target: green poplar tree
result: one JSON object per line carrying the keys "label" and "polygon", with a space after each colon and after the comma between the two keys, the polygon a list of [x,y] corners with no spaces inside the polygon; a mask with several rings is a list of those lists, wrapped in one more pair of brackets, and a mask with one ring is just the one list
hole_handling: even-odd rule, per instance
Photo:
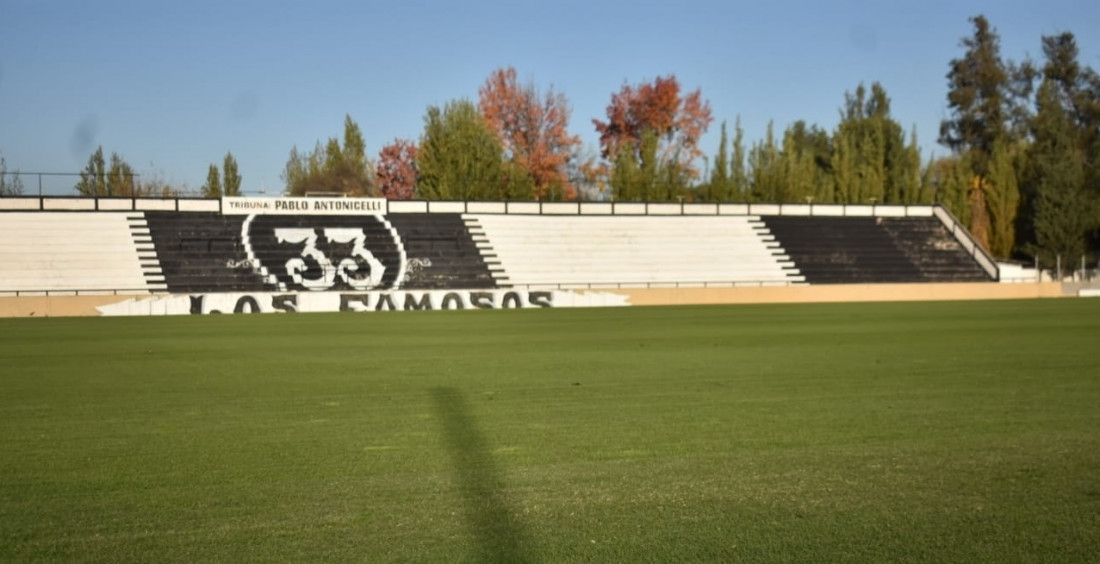
{"label": "green poplar tree", "polygon": [[374,196],[379,193],[374,184],[374,171],[366,155],[365,143],[359,125],[347,115],[344,122],[343,146],[335,136],[323,144],[319,140],[311,153],[303,154],[293,147],[283,173],[287,195],[302,196],[315,192],[322,193],[334,192],[350,196]]}
{"label": "green poplar tree", "polygon": [[1017,168],[1013,152],[1004,140],[1000,140],[995,143],[988,174],[988,186],[986,192],[986,202],[989,213],[989,252],[997,257],[1006,258],[1011,256],[1016,244],[1015,224],[1020,203],[1020,194],[1017,177]]}
{"label": "green poplar tree", "polygon": [[106,161],[104,157],[102,146],[99,146],[95,152],[90,156],[87,165],[80,174],[80,179],[75,188],[78,193],[84,196],[99,196],[107,194],[107,176]]}
{"label": "green poplar tree", "polygon": [[238,171],[238,165],[236,160],[231,153],[227,153],[223,161],[222,175],[224,179],[224,195],[229,196],[239,196],[242,179]]}
{"label": "green poplar tree", "polygon": [[902,152],[898,168],[893,173],[900,191],[900,203],[908,205],[931,204],[931,196],[925,184],[922,172],[921,157],[915,127],[911,132],[909,143]]}
{"label": "green poplar tree", "polygon": [[209,198],[219,198],[224,194],[220,177],[219,171],[216,165],[211,164],[208,168],[208,173],[206,182],[202,187],[201,191],[203,196]]}
{"label": "green poplar tree", "polygon": [[704,199],[709,202],[730,201],[732,194],[732,182],[730,173],[727,128],[724,120],[720,129],[720,137],[718,150],[715,156],[706,193]]}
{"label": "green poplar tree", "polygon": [[781,188],[782,179],[779,169],[779,158],[780,152],[774,136],[773,124],[769,122],[766,130],[765,139],[753,144],[749,151],[748,160],[749,175],[751,179],[751,190],[750,201],[761,202],[780,202],[782,187]]}
{"label": "green poplar tree", "polygon": [[107,188],[107,195],[112,196],[136,196],[140,194],[135,179],[135,174],[131,166],[120,156],[116,153],[112,153],[106,178]]}
{"label": "green poplar tree", "polygon": [[643,190],[641,186],[643,182],[642,175],[638,162],[634,157],[635,149],[633,140],[626,140],[621,151],[616,156],[612,164],[609,181],[614,201],[638,201]]}
{"label": "green poplar tree", "polygon": [[831,142],[827,133],[816,126],[809,127],[802,121],[797,121],[785,131],[778,169],[781,175],[779,201],[801,203],[810,202],[825,203],[831,201],[833,179],[829,164],[831,149]]}
{"label": "green poplar tree", "polygon": [[749,177],[746,171],[746,153],[744,143],[744,134],[739,116],[735,120],[734,136],[730,168],[731,197],[729,201],[747,201],[750,189]]}
{"label": "green poplar tree", "polygon": [[427,111],[417,159],[418,180],[417,193],[420,198],[451,200],[503,199],[507,194],[506,174],[503,168],[503,150],[499,140],[471,101],[463,99],[450,102],[442,108],[430,106]]}
{"label": "green poplar tree", "polygon": [[927,168],[924,183],[931,195],[932,202],[943,206],[955,216],[963,225],[969,225],[971,211],[969,205],[969,184],[973,176],[972,170],[966,156],[950,156],[944,158],[932,159]]}
{"label": "green poplar tree", "polygon": [[866,204],[871,202],[894,204],[905,203],[907,192],[919,192],[920,163],[914,132],[912,141],[907,145],[902,127],[890,116],[890,101],[883,86],[873,82],[869,95],[864,85],[859,85],[854,94],[846,93],[842,119],[833,136],[832,170],[834,176],[835,198],[838,203]]}

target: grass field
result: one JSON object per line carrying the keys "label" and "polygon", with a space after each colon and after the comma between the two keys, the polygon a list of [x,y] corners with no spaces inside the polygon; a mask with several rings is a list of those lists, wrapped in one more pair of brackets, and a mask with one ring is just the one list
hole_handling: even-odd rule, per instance
{"label": "grass field", "polygon": [[0,319],[0,561],[141,561],[670,562],[674,561],[883,562],[1097,562],[1100,550],[1100,299],[1036,301],[809,305],[91,319]]}

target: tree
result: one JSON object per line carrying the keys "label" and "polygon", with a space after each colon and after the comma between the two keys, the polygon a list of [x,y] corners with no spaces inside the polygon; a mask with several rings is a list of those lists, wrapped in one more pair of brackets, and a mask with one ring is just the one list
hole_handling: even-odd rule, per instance
{"label": "tree", "polygon": [[444,107],[429,106],[425,118],[425,129],[420,141],[416,164],[419,174],[417,188],[418,196],[427,199],[469,200],[474,199],[508,199],[514,195],[524,193],[523,178],[516,178],[514,174],[506,175],[502,165],[503,148],[495,135],[471,101],[463,99],[450,102]]}
{"label": "tree", "polygon": [[75,188],[78,193],[84,196],[94,196],[107,195],[106,161],[103,154],[103,149],[100,145],[95,152],[91,155],[85,168],[80,174],[80,181],[76,184]]}
{"label": "tree", "polygon": [[201,189],[203,197],[210,198],[218,198],[224,195],[221,181],[219,171],[216,165],[212,164],[208,167],[207,181]]}
{"label": "tree", "polygon": [[396,139],[391,143],[385,146],[380,150],[376,172],[376,181],[382,196],[388,199],[403,200],[411,199],[415,194],[418,176],[416,165],[418,147],[409,140]]}
{"label": "tree", "polygon": [[197,195],[192,193],[185,185],[181,186],[174,186],[164,179],[162,175],[155,172],[148,174],[143,174],[136,192],[143,196],[149,197],[170,198],[177,198],[188,194]]}
{"label": "tree", "polygon": [[967,49],[963,57],[950,62],[947,76],[949,89],[947,97],[951,119],[941,121],[939,141],[957,154],[969,152],[974,172],[982,177],[987,174],[996,140],[1004,137],[1008,134],[1007,119],[1011,112],[1009,105],[1009,76],[1005,65],[1000,56],[1000,39],[983,15],[969,18],[974,27],[973,36],[962,39],[960,44]]}
{"label": "tree", "polygon": [[0,154],[0,197],[7,196],[16,196],[24,194],[24,187],[18,171],[8,172],[6,162],[1,152]]}
{"label": "tree", "polygon": [[136,175],[131,166],[120,156],[116,153],[112,153],[110,161],[110,165],[107,172],[107,195],[112,196],[140,196],[139,185],[135,179]]}
{"label": "tree", "polygon": [[900,193],[900,202],[907,205],[930,204],[932,200],[930,192],[927,188],[922,170],[920,150],[917,140],[917,134],[915,128],[911,132],[908,146],[903,149],[898,168],[892,171]]}
{"label": "tree", "polygon": [[116,153],[111,154],[109,166],[104,158],[102,145],[89,158],[89,162],[80,174],[80,179],[74,188],[83,196],[124,196],[129,197],[141,195],[141,189],[133,169],[121,156]]}
{"label": "tree", "polygon": [[1019,159],[1020,212],[1016,224],[1018,248],[1047,264],[1052,264],[1058,255],[1067,261],[1076,259],[1098,242],[1100,186],[1100,77],[1092,68],[1083,66],[1078,61],[1079,54],[1074,36],[1068,32],[1041,38],[1045,62],[1032,77],[1042,78],[1036,94],[1034,114],[1028,120],[1030,143],[1017,152]]}
{"label": "tree", "polygon": [[710,179],[706,186],[705,201],[717,202],[722,201],[731,201],[733,190],[729,161],[728,140],[726,123],[724,120],[721,125],[718,151],[715,155],[713,168],[710,172]]}
{"label": "tree", "polygon": [[601,161],[597,150],[591,146],[575,146],[568,164],[568,172],[571,184],[577,189],[577,200],[599,200],[606,196],[609,186],[609,176],[610,172],[606,162]]}
{"label": "tree", "polygon": [[875,83],[872,96],[868,100],[866,88],[861,83],[854,94],[845,93],[845,105],[840,123],[834,135],[834,143],[838,149],[833,156],[833,168],[844,173],[844,177],[838,176],[835,191],[837,202],[861,204],[872,202],[884,203],[885,199],[886,161],[886,132],[882,126],[883,117],[889,112],[889,103],[883,90]]}
{"label": "tree", "polygon": [[242,178],[238,171],[238,164],[231,152],[228,152],[224,158],[223,163],[222,175],[224,179],[224,196],[239,196]]}
{"label": "tree", "polygon": [[283,176],[286,187],[286,194],[294,196],[302,196],[312,193],[337,193],[349,196],[368,196],[377,194],[377,188],[373,185],[374,173],[366,156],[365,142],[358,124],[352,120],[350,115],[345,117],[343,147],[337,138],[330,138],[324,145],[318,140],[312,152],[304,155],[298,152],[297,147],[292,148]]}
{"label": "tree", "polygon": [[494,71],[479,90],[479,109],[489,127],[496,135],[502,147],[505,159],[512,162],[525,172],[532,182],[533,193],[529,197],[536,199],[576,199],[576,190],[568,177],[568,164],[575,148],[581,144],[580,138],[567,133],[570,111],[567,99],[551,87],[544,95],[532,83],[518,84],[516,69],[509,67]]}
{"label": "tree", "polygon": [[877,82],[872,84],[869,92],[861,83],[853,94],[845,93],[845,106],[841,113],[841,120],[833,136],[832,169],[835,173],[835,200],[842,203],[862,203],[873,202],[891,204],[913,203],[920,198],[921,188],[920,158],[915,131],[911,133],[908,145],[902,127],[890,114],[890,100],[882,86]]}
{"label": "tree", "polygon": [[[1004,169],[1005,163],[1011,162],[1011,155],[997,155],[996,150],[1007,151],[1015,145],[1013,122],[1019,119],[1023,109],[1013,105],[1021,89],[1012,83],[1014,65],[1005,63],[1000,56],[999,37],[984,17],[979,15],[970,19],[974,27],[974,36],[962,39],[961,45],[966,48],[963,58],[951,60],[947,76],[949,85],[948,105],[953,118],[941,122],[940,141],[958,155],[965,154],[974,177],[968,181],[970,212],[969,228],[977,241],[988,250],[995,240],[1002,251],[1008,245],[1001,239],[1007,231],[999,235],[991,233],[995,223],[1003,229],[1016,221],[1015,211],[1006,207],[1006,203],[1018,200],[1015,178]],[[1026,66],[1018,74],[1026,74]]]}
{"label": "tree", "polygon": [[1066,113],[1073,133],[1075,147],[1081,152],[1085,162],[1085,184],[1100,194],[1100,74],[1090,67],[1082,67],[1078,61],[1079,53],[1074,35],[1067,32],[1052,36],[1044,36],[1041,40],[1046,61],[1042,69],[1043,80],[1053,82],[1054,95]]}
{"label": "tree", "polygon": [[1042,71],[1044,79],[1052,81],[1056,86],[1056,91],[1062,105],[1069,113],[1070,120],[1076,132],[1076,145],[1090,150],[1100,137],[1100,76],[1090,67],[1082,67],[1078,61],[1079,52],[1074,35],[1068,31],[1058,35],[1042,37],[1042,44],[1046,62]]}
{"label": "tree", "polygon": [[[603,158],[615,163],[625,156],[634,159],[638,168],[645,173],[653,173],[653,178],[674,179],[679,186],[685,186],[700,176],[695,163],[703,154],[698,145],[700,139],[713,119],[709,103],[702,99],[700,89],[681,97],[679,82],[671,75],[667,77],[659,77],[653,82],[632,86],[624,84],[619,93],[613,95],[607,110],[608,121],[592,120],[599,134]],[[646,133],[651,133],[658,144],[652,154],[647,153]],[[665,191],[671,193],[678,191],[675,186]]]}
{"label": "tree", "polygon": [[1020,192],[1018,184],[1016,157],[1017,150],[1007,146],[1007,142],[999,139],[994,147],[993,156],[986,181],[981,187],[984,193],[989,220],[989,252],[997,257],[1007,258],[1011,256],[1016,244],[1015,224],[1020,204]]}
{"label": "tree", "polygon": [[657,192],[656,133],[647,130],[638,141],[627,140],[610,166],[609,183],[612,190],[614,200],[623,201],[649,201],[656,198]]}
{"label": "tree", "polygon": [[1065,106],[1067,101],[1061,94],[1057,78],[1047,76],[1039,88],[1032,130],[1033,139],[1028,157],[1027,191],[1030,199],[1032,231],[1026,249],[1046,265],[1054,264],[1059,256],[1063,262],[1074,261],[1086,253],[1088,233],[1097,228],[1100,208],[1096,191],[1086,186],[1087,154],[1080,146],[1081,134],[1074,126],[1073,108]]}
{"label": "tree", "polygon": [[739,115],[738,115],[735,122],[735,132],[734,136],[730,167],[730,179],[731,193],[729,199],[731,201],[746,201],[750,189],[748,176],[745,166],[746,156],[744,144],[744,136]]}
{"label": "tree", "polygon": [[931,159],[924,174],[923,183],[931,195],[932,202],[943,206],[955,216],[962,225],[969,225],[971,218],[971,211],[969,203],[969,184],[974,176],[967,156],[951,156]]}
{"label": "tree", "polygon": [[778,163],[776,167],[780,178],[778,200],[784,202],[808,202],[829,203],[833,201],[834,190],[831,166],[831,139],[825,131],[815,126],[808,126],[802,121],[797,121],[785,131]]}
{"label": "tree", "polygon": [[753,144],[749,151],[748,158],[748,165],[751,188],[749,195],[750,201],[767,202],[781,202],[783,188],[782,184],[783,180],[780,170],[780,149],[777,144],[774,136],[773,123],[769,122],[766,131],[765,139]]}

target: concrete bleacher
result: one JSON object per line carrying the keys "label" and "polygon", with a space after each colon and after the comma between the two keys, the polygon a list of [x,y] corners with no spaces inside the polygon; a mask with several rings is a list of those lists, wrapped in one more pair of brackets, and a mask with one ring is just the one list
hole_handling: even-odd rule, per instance
{"label": "concrete bleacher", "polygon": [[801,283],[804,279],[759,218],[754,216],[722,216],[706,217],[485,215],[465,215],[470,231],[481,248],[499,286],[551,287],[655,285],[783,285]]}
{"label": "concrete bleacher", "polygon": [[489,288],[494,286],[494,279],[465,223],[459,214],[404,213],[386,216],[400,236],[404,245],[408,264],[402,286],[420,289],[466,289]]}
{"label": "concrete bleacher", "polygon": [[[344,258],[348,258],[352,245],[324,240],[323,227],[365,229],[364,246],[385,266],[386,274],[378,282],[377,289],[407,288],[420,289],[464,289],[493,287],[493,279],[459,214],[396,214],[386,217],[387,228],[371,219],[334,216],[319,220],[310,216],[280,216],[276,219],[258,219],[246,225],[244,216],[227,216],[211,213],[174,212],[146,212],[147,217],[156,236],[156,245],[171,292],[249,291],[272,289],[271,275],[284,272],[286,262],[300,256],[303,244],[278,241],[273,235],[273,229],[289,227],[321,228],[318,242],[329,261],[324,268],[336,269]],[[315,279],[323,277],[319,263],[307,261],[308,270],[302,276]],[[331,290],[355,289],[335,279]],[[396,247],[395,238],[400,238],[402,247]],[[284,279],[283,285],[294,284]]]}
{"label": "concrete bleacher", "polygon": [[[932,207],[814,206],[740,204],[727,206],[625,203],[387,202],[382,215],[224,214],[216,201],[97,199],[44,200],[24,198],[0,200],[0,293],[176,293],[402,290],[772,286],[881,283],[969,282],[996,280],[996,272],[983,265],[987,258],[947,212]],[[278,236],[292,231],[310,235],[317,252],[311,254],[305,243]],[[296,260],[304,266],[290,273]]]}
{"label": "concrete bleacher", "polygon": [[141,213],[51,213],[16,212],[0,214],[0,264],[3,270],[0,280],[0,294],[47,292],[59,293],[130,292],[148,292],[164,290],[165,286],[147,225]]}
{"label": "concrete bleacher", "polygon": [[784,248],[799,267],[807,282],[818,284],[953,282],[989,281],[990,277],[961,246],[936,217],[824,217],[766,216],[765,222],[772,233],[783,242]]}
{"label": "concrete bleacher", "polygon": [[249,290],[255,286],[253,273],[241,243],[241,223],[240,218],[211,213],[177,212],[152,211],[144,214],[155,237],[155,244],[169,292],[192,292]]}

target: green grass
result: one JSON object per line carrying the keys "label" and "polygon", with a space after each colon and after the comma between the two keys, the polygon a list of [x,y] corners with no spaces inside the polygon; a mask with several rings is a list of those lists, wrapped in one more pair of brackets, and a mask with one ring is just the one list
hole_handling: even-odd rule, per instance
{"label": "green grass", "polygon": [[1100,299],[995,302],[805,305],[160,318],[0,320],[0,561],[225,561],[581,562],[760,561],[795,562],[1095,562],[1100,549]]}

